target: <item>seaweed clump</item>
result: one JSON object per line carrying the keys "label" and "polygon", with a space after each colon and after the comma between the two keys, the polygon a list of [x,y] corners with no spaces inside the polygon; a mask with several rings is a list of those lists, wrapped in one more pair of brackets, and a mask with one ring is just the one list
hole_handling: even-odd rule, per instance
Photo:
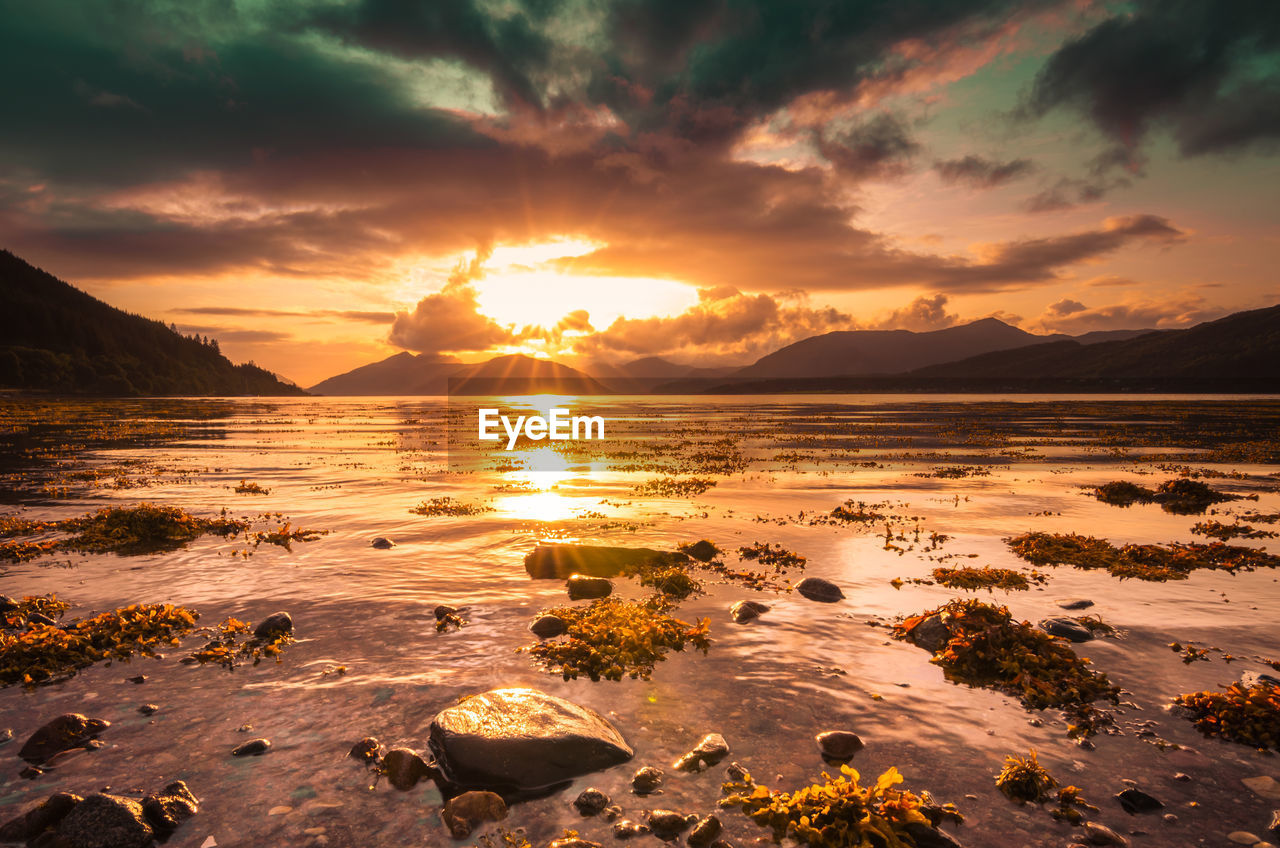
{"label": "seaweed clump", "polygon": [[685,478],[669,477],[651,479],[632,488],[636,495],[675,498],[693,497],[702,494],[716,485],[716,481],[710,478],[690,477]]}
{"label": "seaweed clump", "polygon": [[75,534],[57,542],[56,548],[94,553],[111,552],[123,554],[132,554],[174,550],[204,535],[233,536],[248,529],[249,522],[228,517],[225,511],[218,518],[200,518],[178,507],[143,503],[132,507],[106,507],[86,516],[59,522],[57,529]]}
{"label": "seaweed clump", "polygon": [[834,778],[824,771],[822,781],[790,793],[774,791],[756,784],[749,773],[737,765],[730,768],[730,780],[721,787],[726,797],[719,801],[721,808],[739,807],[756,824],[770,829],[775,844],[789,838],[799,844],[827,848],[874,846],[878,848],[913,848],[932,835],[935,841],[941,838],[934,831],[943,820],[962,822],[963,818],[953,805],[935,805],[926,793],[919,795],[895,788],[904,779],[893,766],[880,775],[873,786],[861,787],[859,773],[847,765],[841,766],[841,777]]}
{"label": "seaweed clump", "polygon": [[1007,755],[1002,769],[995,779],[997,788],[1010,799],[1020,804],[1039,803],[1049,800],[1051,790],[1059,786],[1058,781],[1040,764],[1035,749],[1030,749],[1028,756]]}
{"label": "seaweed clump", "polygon": [[1191,533],[1204,536],[1225,542],[1235,538],[1246,538],[1251,539],[1274,538],[1280,535],[1274,531],[1256,529],[1250,525],[1240,523],[1228,524],[1212,520],[1204,522],[1198,522],[1192,527]]}
{"label": "seaweed clump", "polygon": [[481,514],[492,511],[492,508],[484,505],[459,501],[449,496],[443,496],[430,499],[409,510],[414,514],[429,517],[440,516],[463,517]]}
{"label": "seaweed clump", "polygon": [[1127,481],[1112,481],[1094,489],[1093,494],[1101,502],[1125,508],[1136,503],[1159,503],[1165,511],[1176,514],[1195,514],[1202,513],[1213,504],[1241,499],[1242,496],[1226,493],[1213,489],[1201,481],[1184,478],[1176,478],[1161,483],[1155,490]]}
{"label": "seaweed clump", "polygon": [[794,568],[803,569],[807,562],[805,557],[788,550],[779,545],[772,545],[768,543],[756,542],[749,546],[739,547],[738,554],[744,560],[755,561],[763,565],[771,567],[778,574]]}
{"label": "seaweed clump", "polygon": [[1014,591],[1025,591],[1029,589],[1032,582],[1039,584],[1047,582],[1047,576],[1035,571],[1025,573],[1013,570],[987,566],[982,568],[970,567],[955,568],[941,567],[933,569],[932,576],[937,583],[948,588],[975,591],[979,589]]}
{"label": "seaweed clump", "polygon": [[211,629],[209,642],[182,660],[187,664],[198,663],[202,665],[209,663],[221,665],[231,671],[240,663],[250,660],[255,667],[266,657],[274,658],[278,664],[284,648],[293,641],[291,633],[275,630],[260,636],[253,634],[251,624],[231,617]]}
{"label": "seaweed clump", "polygon": [[[1029,709],[1061,708],[1071,720],[1067,731],[1074,739],[1094,735],[1100,726],[1111,723],[1110,715],[1092,706],[1099,699],[1118,703],[1119,689],[1064,643],[1027,623],[1014,621],[1007,608],[972,600],[954,600],[943,606],[895,624],[894,637],[934,650],[933,663],[940,666],[949,680],[1014,695]],[[934,639],[924,636],[931,631],[939,633]]]}
{"label": "seaweed clump", "polygon": [[[19,683],[29,686],[65,679],[81,669],[105,660],[127,661],[135,654],[154,656],[161,645],[176,645],[179,638],[194,628],[198,612],[170,604],[135,604],[83,620],[77,620],[65,625],[35,624],[20,632],[0,632],[0,685]],[[50,596],[44,610],[55,609],[56,598]]]}
{"label": "seaweed clump", "polygon": [[547,640],[518,649],[529,653],[547,670],[561,673],[565,681],[585,675],[595,682],[604,679],[619,681],[625,675],[635,679],[649,680],[657,663],[664,660],[668,650],[683,651],[688,644],[705,654],[710,646],[709,620],[705,618],[692,625],[667,615],[668,603],[659,596],[639,602],[605,596],[584,607],[558,607],[543,611],[563,619],[567,625],[565,638]]}
{"label": "seaweed clump", "polygon": [[1174,699],[1175,711],[1185,715],[1202,734],[1262,749],[1280,750],[1280,686],[1264,679],[1251,686],[1246,686],[1239,682],[1233,684],[1223,692],[1205,691],[1180,695]]}
{"label": "seaweed clump", "polygon": [[1232,572],[1280,566],[1280,558],[1259,549],[1216,542],[1209,543],[1131,544],[1118,548],[1104,539],[1076,534],[1054,534],[1036,531],[1004,540],[1015,554],[1034,565],[1068,565],[1085,570],[1102,569],[1116,577],[1158,581],[1186,579],[1193,571],[1201,569],[1221,570]]}

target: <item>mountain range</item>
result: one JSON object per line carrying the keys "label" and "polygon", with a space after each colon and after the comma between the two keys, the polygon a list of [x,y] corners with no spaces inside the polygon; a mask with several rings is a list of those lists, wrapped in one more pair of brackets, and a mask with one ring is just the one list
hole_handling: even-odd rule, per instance
{"label": "mountain range", "polygon": [[264,395],[301,395],[302,389],[251,363],[235,365],[219,352],[217,342],[184,335],[158,321],[121,311],[33,266],[8,251],[0,250],[0,388],[58,393],[127,396],[185,395],[202,396]]}

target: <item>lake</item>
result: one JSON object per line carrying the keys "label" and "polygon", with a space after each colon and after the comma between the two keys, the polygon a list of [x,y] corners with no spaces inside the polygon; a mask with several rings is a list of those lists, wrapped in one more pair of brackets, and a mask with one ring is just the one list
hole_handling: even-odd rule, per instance
{"label": "lake", "polygon": [[[1240,781],[1280,773],[1274,755],[1203,734],[1164,707],[1177,695],[1222,688],[1280,658],[1280,572],[1201,570],[1180,581],[1121,580],[1106,571],[1036,565],[1045,580],[1024,591],[947,589],[931,578],[936,567],[988,566],[1031,572],[1004,540],[1034,531],[1099,537],[1115,544],[1208,543],[1198,522],[1248,523],[1265,535],[1280,506],[1280,399],[1271,397],[895,396],[507,398],[513,410],[557,404],[607,420],[602,441],[528,444],[482,456],[461,442],[481,399],[345,398],[0,402],[0,511],[27,519],[66,520],[109,506],[169,504],[203,517],[242,516],[260,526],[324,533],[286,546],[208,534],[172,550],[132,555],[61,550],[1,565],[0,591],[13,597],[54,593],[71,604],[66,620],[136,603],[168,602],[199,610],[201,626],[289,611],[297,638],[276,661],[227,669],[178,661],[206,641],[195,632],[157,657],[91,666],[58,683],[0,688],[0,729],[13,729],[0,772],[0,822],[56,790],[140,794],[183,779],[203,803],[169,846],[385,846],[454,844],[439,818],[441,794],[430,780],[399,792],[346,755],[363,736],[425,752],[430,720],[461,697],[499,687],[533,687],[599,711],[636,749],[634,761],[580,778],[561,792],[513,804],[506,822],[540,846],[570,827],[605,845],[618,844],[605,820],[580,817],[569,804],[583,787],[600,787],[633,819],[656,806],[702,815],[716,811],[725,767],[684,775],[670,765],[707,733],[723,733],[735,760],[771,789],[795,790],[838,768],[823,762],[813,736],[828,729],[854,730],[866,744],[850,763],[867,781],[895,766],[911,789],[957,805],[967,821],[945,828],[967,846],[1067,845],[1075,830],[1035,805],[1016,806],[993,783],[1006,755],[1036,750],[1042,765],[1100,809],[1085,815],[1144,845],[1222,845],[1229,830],[1263,835],[1276,803]],[[730,567],[755,567],[736,551],[764,542],[804,556],[804,569],[769,576],[781,584],[813,575],[837,583],[845,599],[821,604],[790,591],[757,590],[721,573],[691,570],[706,591],[674,604],[670,614],[683,622],[710,621],[710,650],[670,652],[647,680],[565,680],[517,649],[539,641],[526,629],[538,610],[569,604],[562,579],[531,579],[523,560],[541,541],[672,549],[704,538],[716,543]],[[1112,725],[1080,746],[1056,709],[1029,711],[1006,693],[949,682],[927,651],[892,636],[890,624],[960,597],[1007,605],[1017,621],[1068,615],[1059,602],[1080,597],[1115,632],[1072,647],[1122,689]],[[42,724],[66,711],[110,720],[101,749],[65,755],[36,779],[21,778],[17,747]],[[1183,514],[1150,502],[1118,507],[1091,495],[1106,482],[1130,481],[1150,489],[1182,478],[1240,497]],[[1113,797],[1130,780],[1165,804],[1157,814],[1127,815]],[[667,771],[662,794],[642,799],[628,792],[633,771],[647,764]],[[769,836],[735,809],[717,812],[734,846]],[[771,606],[757,621],[735,624],[728,608],[744,598]],[[231,758],[230,750],[253,735],[273,740],[263,757]],[[614,577],[616,596],[639,600],[653,591],[631,577]],[[435,607],[459,607],[464,626],[437,633]],[[832,522],[831,510],[849,501],[875,519]],[[1230,545],[1275,549],[1274,539],[1231,538]],[[1172,642],[1208,651],[1188,662]],[[395,541],[387,551],[370,547],[375,536]]]}

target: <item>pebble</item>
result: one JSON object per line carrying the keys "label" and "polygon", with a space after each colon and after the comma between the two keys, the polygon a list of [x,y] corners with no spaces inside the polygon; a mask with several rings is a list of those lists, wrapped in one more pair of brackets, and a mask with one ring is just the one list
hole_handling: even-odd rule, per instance
{"label": "pebble", "polygon": [[677,760],[674,766],[677,770],[691,772],[701,771],[704,766],[712,766],[718,763],[729,754],[729,747],[723,736],[717,733],[712,733],[703,737],[697,746]]}
{"label": "pebble", "polygon": [[1178,818],[1175,814],[1167,813],[1163,815],[1162,819],[1165,824],[1172,825],[1176,824],[1178,822]]}
{"label": "pebble", "polygon": [[468,791],[456,796],[448,801],[441,812],[441,819],[455,839],[464,839],[480,824],[487,821],[500,821],[506,818],[508,812],[506,804],[500,796],[490,791]]}
{"label": "pebble", "polygon": [[662,784],[664,776],[663,770],[650,766],[646,766],[639,769],[634,775],[632,781],[632,790],[639,795],[646,795],[654,793]]}
{"label": "pebble", "polygon": [[650,828],[643,824],[626,819],[614,823],[612,830],[614,837],[620,839],[629,839],[638,836],[644,835],[650,833]]}
{"label": "pebble", "polygon": [[380,536],[374,538],[371,543],[371,547],[377,549],[384,550],[393,548],[395,544],[393,541],[385,537]]}
{"label": "pebble", "polygon": [[566,589],[571,600],[592,599],[605,597],[613,593],[613,583],[606,578],[587,576],[575,573],[566,580]]}
{"label": "pebble", "polygon": [[603,848],[599,843],[590,841],[577,837],[564,837],[566,838],[556,839],[549,844],[548,848]]}
{"label": "pebble", "polygon": [[1271,799],[1280,799],[1280,783],[1270,776],[1263,775],[1255,777],[1242,779],[1242,783],[1257,795]]}
{"label": "pebble", "polygon": [[1190,776],[1182,772],[1178,772],[1173,775],[1173,779],[1182,782],[1188,782],[1192,780]]}
{"label": "pebble", "polygon": [[719,836],[722,830],[721,821],[714,815],[710,815],[698,821],[693,827],[686,840],[688,845],[694,848],[704,848]]}
{"label": "pebble", "polygon": [[1050,635],[1075,643],[1090,641],[1094,638],[1093,633],[1086,627],[1073,619],[1065,617],[1057,617],[1045,619],[1039,622],[1038,627]]}
{"label": "pebble", "polygon": [[138,707],[138,712],[144,715],[151,715],[157,712],[159,709],[158,705],[148,703],[149,704],[144,704]]}
{"label": "pebble", "polygon": [[611,800],[609,796],[600,790],[593,787],[582,791],[573,802],[575,809],[584,817],[596,815],[609,806]]}
{"label": "pebble", "polygon": [[835,602],[845,598],[843,591],[833,582],[817,577],[806,577],[795,586],[796,591],[809,600],[827,603]]}
{"label": "pebble", "polygon": [[0,731],[0,745],[10,742],[15,737],[12,729],[6,728]]}
{"label": "pebble", "polygon": [[1061,609],[1068,610],[1074,610],[1085,609],[1093,606],[1094,602],[1088,599],[1082,598],[1070,598],[1057,600],[1057,604]]}
{"label": "pebble", "polygon": [[1129,841],[1106,826],[1093,822],[1084,823],[1085,836],[1090,844],[1106,846],[1127,846]]}
{"label": "pebble", "polygon": [[289,614],[284,611],[277,611],[261,621],[254,631],[254,637],[261,639],[281,634],[290,634],[293,630],[293,623]]}
{"label": "pebble", "polygon": [[406,791],[414,787],[420,779],[428,773],[427,763],[413,750],[405,747],[396,747],[388,751],[382,760],[381,768],[391,784],[397,789]]}
{"label": "pebble", "polygon": [[349,757],[360,760],[364,762],[371,762],[379,759],[380,743],[375,737],[365,737],[353,745],[348,754]]}
{"label": "pebble", "polygon": [[859,751],[864,747],[864,742],[858,735],[849,731],[833,730],[818,734],[815,739],[822,756],[836,761],[848,761]]}
{"label": "pebble", "polygon": [[658,809],[648,813],[648,825],[655,834],[659,836],[677,834],[685,830],[689,824],[685,816],[672,810]]}
{"label": "pebble", "polygon": [[541,639],[553,638],[563,634],[569,629],[566,621],[560,617],[553,614],[543,614],[535,618],[530,624],[528,629]]}
{"label": "pebble", "polygon": [[734,603],[730,609],[731,617],[735,623],[742,624],[760,617],[764,613],[772,609],[769,605],[749,600],[743,600]]}
{"label": "pebble", "polygon": [[149,678],[145,675],[140,674],[132,677],[126,678],[126,681],[135,684],[141,684],[146,682]]}
{"label": "pebble", "polygon": [[1150,813],[1155,812],[1164,808],[1164,804],[1154,797],[1136,788],[1130,787],[1114,796],[1124,810],[1129,814]]}
{"label": "pebble", "polygon": [[1277,837],[1280,837],[1280,810],[1273,810],[1272,817],[1267,829],[1270,834]]}
{"label": "pebble", "polygon": [[262,755],[268,751],[272,746],[271,741],[265,738],[256,738],[247,741],[235,747],[232,751],[232,755],[237,757]]}
{"label": "pebble", "polygon": [[1236,844],[1253,846],[1262,840],[1258,837],[1251,833],[1243,831],[1234,831],[1227,835],[1228,840]]}
{"label": "pebble", "polygon": [[268,816],[276,816],[285,815],[293,811],[293,807],[284,805],[272,807],[268,812]]}

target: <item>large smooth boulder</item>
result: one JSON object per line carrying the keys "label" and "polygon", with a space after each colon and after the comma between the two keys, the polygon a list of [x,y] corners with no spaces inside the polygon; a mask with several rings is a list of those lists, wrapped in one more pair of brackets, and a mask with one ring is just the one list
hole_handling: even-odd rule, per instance
{"label": "large smooth boulder", "polygon": [[612,577],[627,573],[644,564],[687,561],[688,557],[684,554],[659,551],[651,549],[567,544],[541,544],[526,556],[524,561],[527,573],[534,579],[564,579],[575,573],[595,577]]}
{"label": "large smooth boulder", "polygon": [[24,744],[19,753],[19,757],[30,763],[38,765],[46,762],[60,752],[83,746],[111,725],[104,719],[90,718],[78,713],[67,713],[52,720],[37,730]]}
{"label": "large smooth boulder", "polygon": [[57,827],[58,846],[68,848],[146,848],[152,844],[154,832],[145,819],[142,805],[136,801],[115,795],[99,794],[86,797],[71,810]]}
{"label": "large smooth boulder", "polygon": [[533,792],[630,760],[634,753],[620,734],[607,720],[593,710],[531,688],[496,689],[470,698],[437,714],[430,727],[429,745],[446,780],[459,787],[507,792]]}

